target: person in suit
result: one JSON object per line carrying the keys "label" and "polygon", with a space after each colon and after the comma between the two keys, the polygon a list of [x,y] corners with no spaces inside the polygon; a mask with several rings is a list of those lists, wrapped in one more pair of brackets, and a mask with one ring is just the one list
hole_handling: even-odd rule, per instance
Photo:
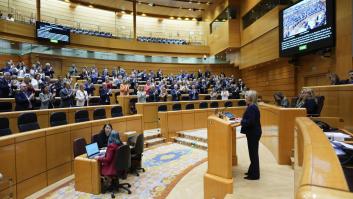
{"label": "person in suit", "polygon": [[159,93],[158,89],[154,88],[156,87],[152,85],[149,90],[148,95],[149,95],[148,97],[148,101],[151,102],[158,102],[159,100]]}
{"label": "person in suit", "polygon": [[349,78],[347,81],[348,84],[353,84],[353,70],[350,70],[348,74]]}
{"label": "person in suit", "polygon": [[101,165],[101,175],[105,176],[107,178],[109,186],[109,190],[113,190],[114,183],[112,183],[112,179],[117,175],[117,172],[115,164],[116,162],[116,158],[115,154],[117,150],[121,145],[118,134],[116,132],[112,132],[109,136],[108,140],[108,144],[106,152],[104,156],[96,156],[95,159],[98,160]]}
{"label": "person in suit", "polygon": [[191,89],[189,93],[189,99],[194,100],[198,100],[199,98],[199,94],[198,90],[197,90],[195,85],[193,84]]}
{"label": "person in suit", "polygon": [[31,94],[27,93],[27,85],[25,84],[21,84],[20,89],[20,90],[15,96],[16,107],[15,108],[16,111],[21,111],[28,110],[32,108],[32,105],[31,100],[35,99],[34,98],[34,93]]}
{"label": "person in suit", "polygon": [[138,103],[145,103],[146,101],[146,92],[144,90],[144,86],[141,85],[139,86],[138,87],[137,95]]}
{"label": "person in suit", "polygon": [[178,90],[178,86],[176,83],[171,91],[172,99],[172,101],[180,101],[181,92]]}
{"label": "person in suit", "polygon": [[69,83],[67,82],[64,83],[64,88],[60,90],[59,94],[61,99],[60,107],[63,108],[67,107],[71,107],[72,105],[72,103],[74,95]]}
{"label": "person in suit", "polygon": [[53,95],[49,90],[49,85],[48,87],[47,85],[42,88],[42,92],[39,94],[39,98],[41,102],[40,110],[41,109],[48,109],[49,107],[53,107],[52,102],[55,96],[53,96]]}
{"label": "person in suit", "polygon": [[96,142],[99,148],[102,148],[107,147],[108,143],[108,139],[109,137],[112,133],[116,133],[117,134],[118,144],[121,145],[122,145],[122,143],[120,139],[119,133],[112,129],[112,125],[110,124],[105,124],[98,135],[97,133],[97,136],[93,137],[92,143],[94,143]]}
{"label": "person in suit", "polygon": [[102,87],[100,90],[100,104],[103,105],[110,105],[110,96],[112,93],[111,89],[108,89],[106,83],[104,83],[103,82]]}
{"label": "person in suit", "polygon": [[5,72],[3,78],[0,78],[0,98],[8,98],[10,94],[11,88],[10,90],[11,76],[9,72]]}
{"label": "person in suit", "polygon": [[241,133],[246,134],[247,141],[248,145],[248,150],[251,164],[248,169],[248,172],[244,174],[247,175],[244,179],[251,180],[257,180],[260,178],[259,155],[258,156],[259,142],[262,133],[260,119],[260,112],[257,103],[257,95],[256,91],[251,90],[246,92],[245,97],[247,105],[247,108],[243,115],[241,123]]}
{"label": "person in suit", "polygon": [[304,101],[303,108],[306,108],[307,112],[308,115],[317,114],[318,106],[314,92],[312,89],[307,89],[305,90]]}
{"label": "person in suit", "polygon": [[284,96],[282,92],[276,92],[274,95],[274,97],[275,101],[278,106],[285,107],[285,108],[289,107],[289,103],[288,99]]}

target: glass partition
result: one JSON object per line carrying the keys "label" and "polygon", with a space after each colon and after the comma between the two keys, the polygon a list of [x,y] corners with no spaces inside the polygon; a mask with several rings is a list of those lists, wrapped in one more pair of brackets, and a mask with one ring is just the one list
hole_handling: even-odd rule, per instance
{"label": "glass partition", "polygon": [[39,44],[21,43],[10,41],[4,40],[0,40],[0,57],[2,54],[25,55],[30,53],[34,53],[50,55],[71,57],[95,59],[106,60],[118,61],[141,62],[163,63],[184,64],[230,64],[227,61],[215,58],[214,56],[205,58],[193,57],[182,57],[160,56],[151,56],[128,54],[121,54],[109,52],[93,51],[86,50],[67,47],[52,46],[48,46]]}

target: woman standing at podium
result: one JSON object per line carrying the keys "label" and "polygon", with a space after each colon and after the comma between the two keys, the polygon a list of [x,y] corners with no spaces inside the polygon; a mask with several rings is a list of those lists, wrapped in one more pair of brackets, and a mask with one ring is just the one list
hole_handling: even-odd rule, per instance
{"label": "woman standing at podium", "polygon": [[248,171],[245,175],[248,175],[243,179],[254,180],[258,180],[260,177],[259,158],[258,154],[259,142],[262,133],[260,119],[260,113],[257,102],[257,95],[256,91],[251,90],[246,92],[245,97],[247,105],[247,108],[243,116],[241,123],[242,128],[241,129],[241,133],[246,134],[248,146],[249,155],[251,164],[250,165]]}

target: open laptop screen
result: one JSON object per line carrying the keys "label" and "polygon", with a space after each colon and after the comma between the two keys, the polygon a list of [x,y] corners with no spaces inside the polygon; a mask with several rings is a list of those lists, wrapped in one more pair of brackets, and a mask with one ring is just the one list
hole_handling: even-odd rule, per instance
{"label": "open laptop screen", "polygon": [[92,157],[91,156],[99,153],[99,150],[98,145],[96,142],[91,144],[86,145],[86,152],[88,157]]}

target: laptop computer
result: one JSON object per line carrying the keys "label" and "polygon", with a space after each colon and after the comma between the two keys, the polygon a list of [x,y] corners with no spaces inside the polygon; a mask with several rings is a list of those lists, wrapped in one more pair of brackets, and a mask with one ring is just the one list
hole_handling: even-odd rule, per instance
{"label": "laptop computer", "polygon": [[92,158],[96,157],[97,156],[101,156],[105,154],[104,152],[100,152],[99,147],[98,149],[98,145],[95,141],[95,143],[92,143],[85,146],[87,155],[87,157],[91,159]]}

